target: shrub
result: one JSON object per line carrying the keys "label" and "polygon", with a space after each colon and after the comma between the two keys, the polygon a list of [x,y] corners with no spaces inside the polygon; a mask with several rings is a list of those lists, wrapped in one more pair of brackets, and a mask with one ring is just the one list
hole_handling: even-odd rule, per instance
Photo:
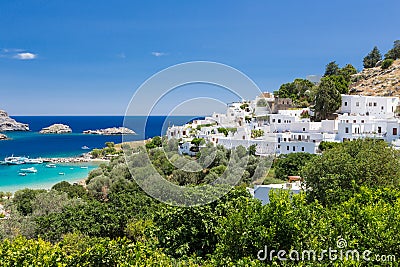
{"label": "shrub", "polygon": [[393,64],[394,60],[389,58],[390,59],[385,59],[382,63],[381,67],[382,69],[386,69],[388,68]]}

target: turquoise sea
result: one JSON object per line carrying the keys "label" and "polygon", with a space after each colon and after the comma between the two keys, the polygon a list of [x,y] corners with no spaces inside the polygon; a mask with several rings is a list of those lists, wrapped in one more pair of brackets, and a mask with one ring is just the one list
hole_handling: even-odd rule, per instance
{"label": "turquoise sea", "polygon": [[[118,127],[123,125],[124,116],[14,116],[13,118],[20,122],[27,123],[30,125],[31,132],[8,132],[4,133],[12,140],[0,141],[0,160],[12,155],[17,156],[24,156],[32,158],[41,157],[64,157],[77,156],[91,150],[81,150],[84,145],[91,149],[104,147],[105,142],[110,142],[119,143],[123,140],[121,136],[86,135],[81,132],[90,129],[101,129],[111,127]],[[26,164],[14,166],[0,165],[0,191],[7,191],[14,192],[17,190],[25,188],[49,188],[56,183],[64,180],[71,182],[75,182],[86,177],[91,170],[97,168],[96,164],[57,164],[57,168],[46,168],[45,164],[31,165]],[[144,117],[135,117],[129,119],[129,127],[135,131],[137,135],[129,136],[129,141],[141,140],[164,134],[167,126],[172,124],[180,125],[190,121],[194,117],[175,117],[153,116],[148,118]],[[69,125],[72,129],[74,133],[61,135],[55,134],[45,135],[37,133],[39,130],[54,123],[61,123]],[[32,173],[22,176],[18,175],[20,168],[34,167],[39,171],[36,173]],[[81,168],[81,166],[86,166],[89,168]],[[61,176],[59,173],[65,173]]]}

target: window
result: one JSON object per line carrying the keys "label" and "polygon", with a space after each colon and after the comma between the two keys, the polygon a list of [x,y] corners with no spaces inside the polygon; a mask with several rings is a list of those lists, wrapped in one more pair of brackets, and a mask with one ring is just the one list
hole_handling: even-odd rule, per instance
{"label": "window", "polygon": [[300,149],[303,151],[305,151],[305,148],[303,147]]}
{"label": "window", "polygon": [[305,132],[305,130],[307,129],[303,128],[303,132]]}
{"label": "window", "polygon": [[287,150],[288,152],[290,148],[288,147],[290,146],[287,146]]}
{"label": "window", "polygon": [[359,102],[356,102],[356,107],[359,107]]}
{"label": "window", "polygon": [[371,102],[367,104],[369,105],[368,106],[372,107],[370,106],[372,106],[372,102]]}
{"label": "window", "polygon": [[349,133],[349,128],[347,126],[345,129],[345,133]]}
{"label": "window", "polygon": [[378,133],[381,133],[382,131],[382,129],[379,125],[378,129]]}
{"label": "window", "polygon": [[356,123],[356,120],[353,120],[353,123]]}
{"label": "window", "polygon": [[349,123],[349,120],[346,120],[346,123]]}
{"label": "window", "polygon": [[373,106],[376,107],[377,105],[376,101],[375,103],[374,101]]}
{"label": "window", "polygon": [[275,123],[275,119],[272,119],[272,122]]}
{"label": "window", "polygon": [[397,135],[397,128],[393,128],[393,135]]}
{"label": "window", "polygon": [[281,119],[278,119],[278,123],[281,123]]}
{"label": "window", "polygon": [[286,138],[284,138],[285,143],[286,142]]}
{"label": "window", "polygon": [[381,106],[381,110],[384,110],[384,106]]}
{"label": "window", "polygon": [[295,151],[296,150],[294,145],[293,147],[293,151]]}
{"label": "window", "polygon": [[279,136],[278,141],[279,144],[281,140],[281,139]]}
{"label": "window", "polygon": [[347,106],[348,105],[347,102],[344,102],[344,106]]}
{"label": "window", "polygon": [[280,148],[280,145],[278,145],[277,148]]}
{"label": "window", "polygon": [[364,123],[366,121],[362,120],[361,119],[361,123]]}

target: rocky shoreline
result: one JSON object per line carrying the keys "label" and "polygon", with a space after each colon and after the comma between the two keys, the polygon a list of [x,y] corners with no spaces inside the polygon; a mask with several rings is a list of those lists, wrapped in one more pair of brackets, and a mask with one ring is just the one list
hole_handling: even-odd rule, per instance
{"label": "rocky shoreline", "polygon": [[131,135],[135,135],[136,133],[132,130],[125,127],[114,127],[112,128],[101,129],[93,130],[89,130],[83,131],[83,134],[87,134],[102,135],[121,135],[126,134]]}
{"label": "rocky shoreline", "polygon": [[20,123],[13,119],[8,116],[7,112],[0,110],[0,132],[7,131],[29,131],[29,126],[28,124]]}
{"label": "rocky shoreline", "polygon": [[72,133],[72,129],[67,125],[61,124],[54,124],[52,125],[44,128],[38,133],[45,134],[59,134]]}

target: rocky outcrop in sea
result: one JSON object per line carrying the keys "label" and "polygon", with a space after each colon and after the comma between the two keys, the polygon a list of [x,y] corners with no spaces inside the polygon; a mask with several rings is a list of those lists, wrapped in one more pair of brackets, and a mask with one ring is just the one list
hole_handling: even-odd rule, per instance
{"label": "rocky outcrop in sea", "polygon": [[72,130],[68,125],[60,124],[54,124],[48,127],[43,128],[39,133],[44,134],[60,134],[71,133],[72,131]]}
{"label": "rocky outcrop in sea", "polygon": [[129,135],[136,134],[134,131],[128,128],[124,127],[114,127],[112,128],[101,129],[95,130],[89,130],[83,131],[84,134],[88,134],[105,135],[123,135],[121,134]]}
{"label": "rocky outcrop in sea", "polygon": [[13,119],[8,116],[7,112],[0,110],[0,132],[5,131],[29,131],[29,126],[28,124],[20,123]]}

